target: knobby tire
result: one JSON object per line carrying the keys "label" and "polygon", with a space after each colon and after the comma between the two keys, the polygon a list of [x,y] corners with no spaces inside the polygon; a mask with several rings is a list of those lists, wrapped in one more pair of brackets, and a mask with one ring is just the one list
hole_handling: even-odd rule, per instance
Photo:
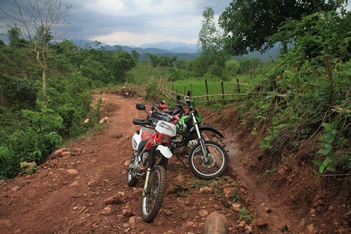
{"label": "knobby tire", "polygon": [[148,190],[145,196],[142,197],[141,208],[142,217],[145,222],[152,222],[157,215],[162,205],[165,193],[166,185],[166,174],[165,170],[162,166],[158,165],[153,169],[153,170],[150,176],[148,187]]}
{"label": "knobby tire", "polygon": [[226,152],[224,147],[218,143],[213,141],[205,141],[206,148],[209,152],[210,156],[210,162],[206,164],[202,159],[203,154],[200,143],[198,143],[190,150],[188,159],[188,163],[191,170],[196,176],[202,179],[210,180],[223,175],[226,171],[228,167],[228,155]]}

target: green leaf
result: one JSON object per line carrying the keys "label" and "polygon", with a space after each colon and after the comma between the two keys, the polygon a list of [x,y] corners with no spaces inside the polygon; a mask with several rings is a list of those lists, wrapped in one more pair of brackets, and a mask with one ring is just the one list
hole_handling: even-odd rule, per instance
{"label": "green leaf", "polygon": [[323,172],[325,168],[324,166],[320,166],[319,169],[319,173],[323,173]]}
{"label": "green leaf", "polygon": [[331,166],[329,166],[325,169],[331,171],[333,171],[334,173],[335,169],[335,168]]}
{"label": "green leaf", "polygon": [[320,161],[316,160],[312,160],[313,163],[318,166],[322,166],[324,164]]}

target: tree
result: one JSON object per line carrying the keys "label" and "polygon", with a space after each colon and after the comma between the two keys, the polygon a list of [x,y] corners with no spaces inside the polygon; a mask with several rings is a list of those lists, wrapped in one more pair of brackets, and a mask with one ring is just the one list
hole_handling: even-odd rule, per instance
{"label": "tree", "polygon": [[10,0],[13,9],[7,11],[0,8],[0,11],[13,20],[17,21],[20,25],[22,34],[25,38],[29,40],[31,48],[36,55],[36,59],[42,68],[42,89],[44,98],[46,101],[46,74],[48,66],[46,61],[50,58],[49,51],[50,41],[54,39],[56,35],[53,31],[56,25],[69,24],[66,20],[67,13],[70,8],[70,6],[63,7],[59,0],[26,0],[22,1],[16,0]]}
{"label": "tree", "polygon": [[132,50],[131,53],[132,56],[136,63],[138,62],[140,55],[136,50]]}
{"label": "tree", "polygon": [[[230,4],[220,16],[219,21],[219,25],[225,30],[225,48],[233,55],[243,55],[256,50],[263,52],[275,45],[275,42],[267,39],[268,36],[271,36],[278,32],[279,25],[288,19],[301,20],[302,16],[311,14],[320,11],[334,11],[339,8],[342,8],[342,4],[348,0],[316,0],[312,1],[308,0],[288,0],[284,1],[276,0],[272,0],[268,1],[264,0],[233,0]],[[286,51],[286,41],[283,41],[284,45]]]}
{"label": "tree", "polygon": [[159,56],[155,54],[147,53],[146,52],[146,56],[150,59],[151,64],[153,67],[157,67],[157,66],[159,62]]}
{"label": "tree", "polygon": [[222,33],[216,26],[214,19],[214,12],[212,7],[206,7],[203,12],[202,28],[199,33],[198,47],[200,47],[201,55],[196,59],[197,61],[193,64],[193,68],[198,70],[194,72],[198,75],[202,76],[208,72],[212,75],[218,76],[218,77],[222,76],[222,72],[225,67],[225,62],[229,59],[223,48],[223,37]]}
{"label": "tree", "polygon": [[[131,54],[130,54],[126,51],[122,51],[117,55],[117,59],[115,60],[115,64],[114,66],[115,70],[115,74],[116,80],[122,81],[121,80],[125,78],[126,78],[126,72],[130,70],[134,67],[136,66],[136,62],[133,58]],[[126,82],[128,82],[127,79]]]}

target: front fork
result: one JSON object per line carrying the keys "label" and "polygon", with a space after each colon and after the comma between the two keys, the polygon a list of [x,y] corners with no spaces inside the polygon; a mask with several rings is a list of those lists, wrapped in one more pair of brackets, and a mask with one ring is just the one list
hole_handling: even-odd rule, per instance
{"label": "front fork", "polygon": [[148,158],[148,167],[146,172],[146,176],[143,190],[142,195],[144,197],[145,197],[147,193],[148,187],[151,171],[154,165],[154,159],[156,151],[157,145],[153,145],[150,150],[150,152]]}
{"label": "front fork", "polygon": [[199,129],[198,123],[194,114],[193,112],[192,115],[193,121],[195,128],[195,129],[197,133],[198,139],[202,150],[205,162],[207,162],[208,154],[205,144],[204,138],[203,138]]}

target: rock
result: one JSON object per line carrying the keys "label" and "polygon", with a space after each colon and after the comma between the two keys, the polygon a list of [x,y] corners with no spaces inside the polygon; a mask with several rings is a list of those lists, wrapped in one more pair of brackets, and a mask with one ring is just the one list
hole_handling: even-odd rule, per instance
{"label": "rock", "polygon": [[11,190],[15,192],[19,190],[21,188],[18,186],[14,186]]}
{"label": "rock", "polygon": [[78,182],[76,181],[75,181],[68,186],[71,187],[78,186]]}
{"label": "rock", "polygon": [[199,215],[202,217],[206,217],[208,215],[208,211],[203,209],[202,208],[199,212]]}
{"label": "rock", "polygon": [[213,212],[206,218],[204,226],[204,234],[227,234],[229,233],[228,226],[228,221],[226,217],[224,215],[217,212]]}
{"label": "rock", "polygon": [[237,227],[242,228],[244,228],[246,224],[246,222],[245,221],[241,221],[237,226]]}
{"label": "rock", "polygon": [[20,165],[21,170],[24,171],[29,168],[32,168],[37,166],[38,165],[34,162],[29,162],[23,161],[25,162],[21,162]]}
{"label": "rock", "polygon": [[212,187],[204,186],[206,187],[202,187],[199,189],[200,193],[212,193],[213,192],[213,188]]}
{"label": "rock", "polygon": [[108,206],[104,208],[101,212],[102,215],[107,215],[111,214],[112,211],[110,207]]}
{"label": "rock", "polygon": [[238,188],[232,187],[230,188],[226,188],[223,190],[225,198],[228,199],[234,194],[236,193],[237,189]]}
{"label": "rock", "polygon": [[104,202],[106,205],[113,204],[121,204],[122,202],[122,201],[119,195],[114,195],[116,196],[106,198],[104,201]]}
{"label": "rock", "polygon": [[83,153],[83,150],[79,148],[76,148],[71,150],[71,155],[73,156],[77,156]]}
{"label": "rock", "polygon": [[63,152],[65,152],[69,150],[66,148],[62,148],[60,149],[59,149],[55,151],[51,154],[52,156],[61,157]]}
{"label": "rock", "polygon": [[192,227],[194,224],[195,223],[191,221],[187,221],[185,224],[186,227]]}
{"label": "rock", "polygon": [[67,151],[66,152],[62,152],[61,156],[64,158],[69,158],[71,156],[71,152]]}
{"label": "rock", "polygon": [[309,224],[308,226],[307,224],[307,229],[309,233],[314,233],[314,225],[313,224]]}
{"label": "rock", "polygon": [[129,207],[122,210],[122,215],[125,217],[129,217],[133,215],[133,214],[130,208]]}
{"label": "rock", "polygon": [[67,170],[68,174],[73,175],[75,175],[79,174],[77,170],[73,169],[69,169]]}
{"label": "rock", "polygon": [[105,123],[108,119],[108,117],[105,117],[99,121],[100,124]]}
{"label": "rock", "polygon": [[136,217],[135,216],[131,216],[129,219],[129,223],[131,224],[135,224],[136,222]]}
{"label": "rock", "polygon": [[249,234],[253,232],[251,227],[250,226],[246,224],[244,228],[245,233]]}
{"label": "rock", "polygon": [[232,206],[235,211],[239,211],[241,207],[241,204],[239,203],[233,203]]}

